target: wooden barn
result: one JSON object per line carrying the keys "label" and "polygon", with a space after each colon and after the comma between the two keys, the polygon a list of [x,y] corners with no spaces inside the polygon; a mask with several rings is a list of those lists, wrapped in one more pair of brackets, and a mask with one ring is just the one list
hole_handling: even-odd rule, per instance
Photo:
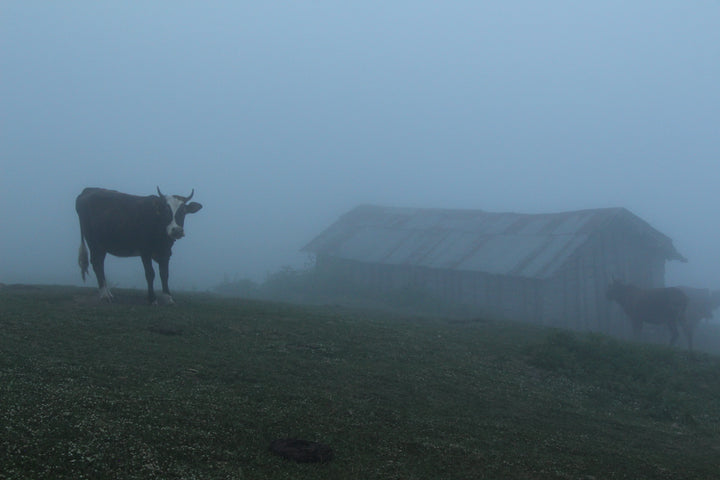
{"label": "wooden barn", "polygon": [[624,208],[607,208],[545,214],[494,213],[479,210],[454,210],[360,206],[343,215],[301,250],[315,255],[316,270],[339,276],[356,284],[384,291],[409,287],[426,290],[447,301],[472,307],[480,312],[505,318],[526,320],[542,324],[608,332],[621,331],[622,316],[605,298],[606,286],[614,276],[642,286],[664,286],[665,262],[669,260],[686,261],[674,247],[670,239]]}

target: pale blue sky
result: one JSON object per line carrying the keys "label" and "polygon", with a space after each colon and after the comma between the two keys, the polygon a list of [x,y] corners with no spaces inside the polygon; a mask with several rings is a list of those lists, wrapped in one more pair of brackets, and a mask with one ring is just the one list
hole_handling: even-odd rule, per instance
{"label": "pale blue sky", "polygon": [[[103,186],[141,195],[154,193],[156,184],[167,193],[187,194],[193,187],[204,209],[186,222],[188,236],[176,244],[171,269],[171,287],[204,289],[222,280],[224,274],[259,279],[283,265],[303,266],[299,248],[340,215],[360,203],[423,207],[478,208],[493,211],[544,212],[624,205],[670,237],[691,263],[668,265],[668,282],[720,288],[720,27],[720,1],[547,2],[519,1],[441,1],[84,2],[4,1],[0,9],[0,198],[5,207],[0,214],[0,282],[80,283],[75,257],[80,238],[73,198],[86,186]],[[139,259],[109,261],[108,280],[124,286],[143,286],[144,279]]]}

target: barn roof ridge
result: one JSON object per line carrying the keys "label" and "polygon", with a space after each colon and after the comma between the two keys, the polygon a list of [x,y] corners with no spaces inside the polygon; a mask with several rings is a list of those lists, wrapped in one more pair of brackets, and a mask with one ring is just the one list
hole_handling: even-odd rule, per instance
{"label": "barn roof ridge", "polygon": [[490,212],[478,209],[464,209],[393,207],[363,204],[348,211],[301,249],[302,251],[371,263],[420,266],[433,268],[476,271],[534,278],[546,278],[555,274],[580,247],[598,232],[617,222],[664,255],[667,260],[686,260],[675,249],[670,239],[624,207],[610,207],[549,213]]}

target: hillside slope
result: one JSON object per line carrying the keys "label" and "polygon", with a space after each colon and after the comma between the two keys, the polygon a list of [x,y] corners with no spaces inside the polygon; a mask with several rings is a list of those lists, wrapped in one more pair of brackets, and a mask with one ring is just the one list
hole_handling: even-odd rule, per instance
{"label": "hillside slope", "polygon": [[[197,295],[177,295],[175,307],[145,307],[142,292],[118,291],[115,305],[98,304],[92,288],[8,286],[0,291],[0,466],[0,479],[32,478],[225,479],[374,479],[618,478],[711,479],[720,471],[720,358],[661,347],[627,344],[598,335],[583,335],[504,322],[413,317],[338,307],[307,307]],[[335,451],[334,460],[324,464],[297,464],[269,453],[270,441],[287,436],[325,442]]]}

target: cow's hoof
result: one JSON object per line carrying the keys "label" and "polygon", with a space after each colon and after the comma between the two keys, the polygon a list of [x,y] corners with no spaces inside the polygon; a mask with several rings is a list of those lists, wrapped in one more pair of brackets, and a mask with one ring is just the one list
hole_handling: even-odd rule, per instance
{"label": "cow's hoof", "polygon": [[104,287],[100,289],[100,297],[99,297],[101,302],[110,303],[112,302],[113,296],[110,291],[107,287]]}
{"label": "cow's hoof", "polygon": [[165,294],[161,294],[159,298],[159,300],[160,304],[165,305],[174,305],[175,303],[171,295]]}

